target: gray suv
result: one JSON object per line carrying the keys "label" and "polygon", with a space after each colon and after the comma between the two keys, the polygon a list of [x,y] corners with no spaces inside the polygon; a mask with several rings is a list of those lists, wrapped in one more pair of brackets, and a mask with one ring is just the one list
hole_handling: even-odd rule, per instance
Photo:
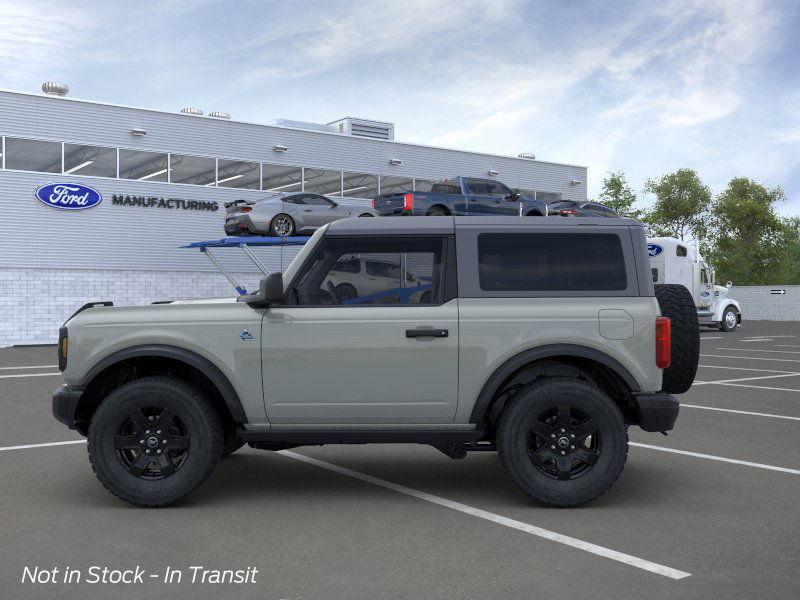
{"label": "gray suv", "polygon": [[[475,451],[496,450],[513,481],[530,497],[554,506],[575,506],[601,495],[618,479],[627,458],[629,424],[655,433],[671,430],[678,414],[678,402],[671,394],[687,391],[694,379],[699,349],[697,318],[691,295],[681,286],[653,286],[643,226],[627,219],[577,218],[570,220],[467,217],[411,217],[404,219],[346,219],[319,229],[284,272],[264,277],[258,292],[227,301],[200,301],[121,307],[91,302],[66,322],[59,335],[59,362],[66,384],[53,395],[53,413],[58,420],[88,436],[89,459],[100,481],[116,496],[139,506],[164,506],[178,501],[203,483],[221,458],[245,444],[264,450],[339,443],[428,443],[454,459]],[[366,260],[395,265],[414,277],[381,277],[364,293],[342,297],[331,274],[344,265]]]}

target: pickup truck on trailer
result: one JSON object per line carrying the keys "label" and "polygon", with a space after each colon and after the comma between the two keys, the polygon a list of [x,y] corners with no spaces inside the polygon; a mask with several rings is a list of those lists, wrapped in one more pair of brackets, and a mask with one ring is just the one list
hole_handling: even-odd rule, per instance
{"label": "pickup truck on trailer", "polygon": [[548,216],[547,205],[543,202],[523,195],[517,190],[513,190],[497,180],[462,177],[454,177],[434,182],[430,192],[411,192],[383,195],[372,200],[372,207],[382,216],[410,215],[419,216],[444,215],[467,216]]}
{"label": "pickup truck on trailer", "polygon": [[[672,394],[687,392],[693,382],[700,349],[695,305],[685,286],[652,284],[643,227],[633,220],[614,218],[535,219],[462,217],[409,219],[345,219],[323,226],[308,240],[284,273],[273,272],[261,280],[258,292],[224,300],[198,300],[118,307],[92,302],[68,319],[59,332],[58,359],[66,384],[53,394],[52,407],[56,419],[87,436],[89,459],[98,478],[111,493],[135,505],[152,507],[173,504],[201,485],[221,459],[246,443],[257,449],[280,450],[297,446],[348,443],[428,443],[452,458],[463,458],[471,451],[496,451],[513,481],[530,497],[553,506],[576,506],[599,496],[615,483],[627,459],[629,424],[653,433],[672,430],[680,407]],[[381,277],[358,297],[340,295],[330,273],[363,258],[413,269],[414,277]]]}

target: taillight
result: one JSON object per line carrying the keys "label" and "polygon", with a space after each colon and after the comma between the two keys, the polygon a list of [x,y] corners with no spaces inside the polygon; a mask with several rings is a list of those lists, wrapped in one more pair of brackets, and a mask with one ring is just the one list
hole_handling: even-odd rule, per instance
{"label": "taillight", "polygon": [[658,368],[665,369],[669,367],[671,362],[671,320],[666,317],[657,317],[656,322],[656,365]]}
{"label": "taillight", "polygon": [[242,213],[247,213],[251,212],[252,208],[253,207],[243,207],[241,210]]}
{"label": "taillight", "polygon": [[66,327],[62,327],[59,329],[58,352],[58,366],[60,371],[64,371],[66,369],[68,356],[68,333]]}
{"label": "taillight", "polygon": [[566,209],[559,211],[559,214],[563,216],[572,215],[576,215],[577,211],[574,209]]}
{"label": "taillight", "polygon": [[403,211],[413,211],[413,194],[408,193],[403,195]]}

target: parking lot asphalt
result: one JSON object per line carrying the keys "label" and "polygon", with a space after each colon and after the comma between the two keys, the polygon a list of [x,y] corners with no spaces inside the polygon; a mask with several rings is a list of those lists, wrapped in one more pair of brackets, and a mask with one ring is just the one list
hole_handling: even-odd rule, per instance
{"label": "parking lot asphalt", "polygon": [[[618,483],[600,499],[578,509],[551,509],[531,502],[509,481],[495,453],[476,453],[456,462],[430,447],[406,445],[328,446],[275,453],[245,448],[221,462],[209,480],[183,504],[163,510],[134,509],[109,495],[93,476],[81,437],[58,424],[50,415],[50,393],[60,384],[53,347],[0,349],[0,598],[257,598],[261,599],[416,598],[616,598],[797,599],[800,593],[800,323],[747,322],[733,334],[702,330],[700,368],[693,389],[679,397],[683,405],[675,430],[667,437],[631,428],[629,461]],[[87,569],[93,565],[129,570],[138,565],[155,575],[169,568],[184,571],[181,583],[164,584],[158,577],[139,584],[22,584],[24,567]],[[255,584],[190,584],[190,566],[223,569],[259,568]],[[79,443],[55,446],[15,447],[71,441]]]}

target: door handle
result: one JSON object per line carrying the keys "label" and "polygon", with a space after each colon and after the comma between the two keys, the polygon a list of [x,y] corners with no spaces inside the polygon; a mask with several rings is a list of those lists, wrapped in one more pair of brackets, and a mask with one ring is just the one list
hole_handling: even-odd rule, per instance
{"label": "door handle", "polygon": [[411,338],[429,337],[440,338],[448,337],[449,333],[449,329],[416,328],[418,329],[408,329],[405,333],[406,337]]}
{"label": "door handle", "polygon": [[303,212],[312,212],[313,209],[309,209],[311,208],[307,209],[303,209]]}

